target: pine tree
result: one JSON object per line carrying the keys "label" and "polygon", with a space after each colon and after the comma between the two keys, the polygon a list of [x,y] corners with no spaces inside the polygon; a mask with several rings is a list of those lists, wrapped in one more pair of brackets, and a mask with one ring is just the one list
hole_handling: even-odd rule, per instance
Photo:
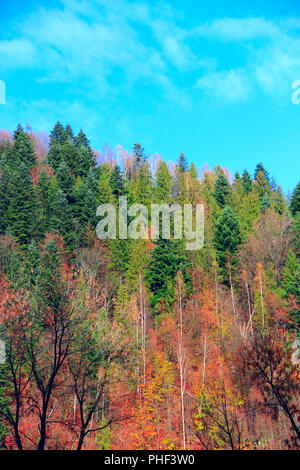
{"label": "pine tree", "polygon": [[[49,144],[50,148],[53,146],[58,144],[61,145],[65,143],[67,139],[67,135],[68,135],[65,131],[65,130],[61,123],[58,121],[55,125],[53,129],[50,134],[50,139]],[[68,131],[69,133],[69,128]]]}
{"label": "pine tree", "polygon": [[242,176],[242,181],[244,192],[247,194],[251,192],[252,188],[252,182],[251,177],[247,170],[244,170],[244,172]]}
{"label": "pine tree", "polygon": [[296,214],[300,212],[300,182],[299,182],[294,190],[291,200],[290,205],[290,210],[294,218],[296,215]]}
{"label": "pine tree", "polygon": [[91,145],[90,147],[90,142],[85,134],[81,128],[78,134],[73,140],[76,147],[79,148],[82,146],[88,149],[92,152]]}
{"label": "pine tree", "polygon": [[290,294],[297,295],[297,276],[300,266],[294,253],[292,250],[290,250],[287,257],[283,271],[283,278],[281,283],[286,293],[286,298]]}
{"label": "pine tree", "polygon": [[135,191],[135,203],[143,204],[149,208],[152,200],[152,177],[150,169],[149,164],[146,158],[140,160],[139,166],[136,178]]}
{"label": "pine tree", "polygon": [[8,225],[7,216],[7,212],[9,204],[8,189],[10,176],[9,175],[8,169],[4,166],[1,171],[0,182],[0,233],[2,234],[6,233],[6,232]]}
{"label": "pine tree", "polygon": [[188,169],[188,164],[186,159],[183,153],[181,153],[178,159],[177,163],[177,167],[181,173],[186,173]]}
{"label": "pine tree", "polygon": [[171,175],[166,163],[162,159],[158,165],[156,173],[156,180],[154,190],[154,196],[155,202],[159,204],[164,203],[169,203],[171,194],[172,175]]}
{"label": "pine tree", "polygon": [[257,164],[254,175],[254,179],[257,180],[258,180],[258,177],[259,173],[262,173],[263,176],[267,182],[268,183],[270,183],[270,179],[268,171],[264,168],[263,164],[261,162]]}
{"label": "pine tree", "polygon": [[19,123],[16,130],[14,133],[14,138],[13,145],[9,147],[9,161],[14,168],[18,167],[22,162],[29,170],[37,165],[37,161],[32,142],[29,136],[24,131],[21,125]]}
{"label": "pine tree", "polygon": [[30,174],[25,164],[21,164],[18,169],[14,170],[11,175],[10,184],[8,189],[9,193],[9,204],[7,212],[8,230],[16,239],[22,247],[29,243],[33,232],[34,224],[37,219],[37,204],[36,195]]}
{"label": "pine tree", "polygon": [[261,202],[261,212],[265,212],[266,210],[266,209],[270,208],[271,203],[270,196],[266,193],[263,198]]}
{"label": "pine tree", "polygon": [[121,196],[126,194],[125,182],[120,169],[119,165],[116,165],[111,173],[109,182],[112,190],[112,192],[116,199],[117,199]]}
{"label": "pine tree", "polygon": [[227,179],[223,173],[219,173],[216,179],[215,184],[214,192],[214,196],[219,206],[222,208],[224,207],[226,203],[227,197],[230,191],[230,186]]}
{"label": "pine tree", "polygon": [[66,139],[62,144],[56,143],[50,146],[49,152],[47,157],[49,165],[56,171],[60,164],[64,161],[73,173],[75,169],[78,168],[78,159],[79,161],[78,151],[73,144],[70,139]]}
{"label": "pine tree", "polygon": [[167,311],[173,304],[175,292],[175,279],[179,270],[181,271],[188,291],[191,292],[191,280],[187,270],[188,266],[188,261],[183,251],[179,242],[171,240],[159,238],[154,249],[152,250],[149,267],[146,278],[152,295],[151,294],[150,301],[155,313],[158,313],[162,309]]}
{"label": "pine tree", "polygon": [[73,131],[70,125],[71,124],[67,124],[65,128],[65,132],[66,138],[68,138],[72,141],[73,141],[74,135],[73,136]]}
{"label": "pine tree", "polygon": [[74,178],[71,174],[69,169],[67,165],[64,161],[62,161],[56,171],[56,175],[59,187],[64,193],[67,198],[68,202],[68,203],[72,203],[74,198]]}
{"label": "pine tree", "polygon": [[262,164],[263,163],[259,163],[256,168],[255,171],[254,177],[255,183],[255,187],[260,197],[263,198],[265,194],[265,193],[269,193],[271,190],[271,186],[269,174],[265,169]]}
{"label": "pine tree", "polygon": [[67,246],[71,250],[75,248],[75,230],[72,217],[72,213],[66,197],[62,190],[59,189],[56,193],[54,197],[51,209],[50,217],[49,222],[49,228],[51,232],[58,233],[62,235]]}
{"label": "pine tree", "polygon": [[220,269],[221,274],[226,278],[227,265],[229,261],[231,267],[234,268],[237,262],[237,253],[240,242],[241,241],[239,220],[230,207],[226,206],[224,209],[217,222],[214,238],[214,243],[217,255],[217,259]]}
{"label": "pine tree", "polygon": [[111,171],[107,163],[104,163],[101,167],[101,171],[98,183],[98,200],[99,204],[111,203],[113,201],[112,190],[110,183]]}
{"label": "pine tree", "polygon": [[72,167],[75,175],[76,176],[86,177],[90,169],[95,167],[95,158],[92,151],[88,148],[83,145],[82,145],[77,149],[76,158]]}
{"label": "pine tree", "polygon": [[133,157],[133,170],[132,174],[129,175],[129,179],[134,178],[137,174],[140,164],[141,163],[146,159],[144,148],[143,149],[138,141],[137,143],[135,143],[132,151]]}

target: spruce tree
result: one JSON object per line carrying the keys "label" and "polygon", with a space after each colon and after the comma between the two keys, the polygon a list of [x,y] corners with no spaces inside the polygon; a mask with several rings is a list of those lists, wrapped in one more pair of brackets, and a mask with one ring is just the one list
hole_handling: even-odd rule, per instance
{"label": "spruce tree", "polygon": [[68,202],[68,203],[72,203],[74,198],[74,183],[75,183],[73,175],[71,175],[70,171],[67,165],[64,161],[62,161],[56,171],[56,175],[59,187],[64,193],[67,198]]}
{"label": "spruce tree", "polygon": [[255,183],[255,187],[260,197],[263,198],[265,194],[265,193],[269,193],[271,190],[271,186],[269,174],[265,169],[262,164],[263,163],[259,163],[256,168],[255,171],[254,177]]}
{"label": "spruce tree", "polygon": [[86,177],[90,169],[95,167],[95,158],[92,151],[88,148],[82,145],[77,149],[76,158],[74,162],[73,169],[75,176],[77,176]]}
{"label": "spruce tree", "polygon": [[271,203],[270,196],[266,193],[263,198],[261,202],[261,212],[265,212],[266,210],[266,209],[270,208]]}
{"label": "spruce tree", "polygon": [[112,190],[112,192],[116,199],[117,199],[121,196],[126,194],[125,182],[120,169],[119,165],[116,165],[111,173],[109,183],[110,181],[110,186]]}
{"label": "spruce tree", "polygon": [[99,204],[111,203],[113,201],[112,190],[112,189],[110,185],[110,181],[111,171],[107,163],[104,163],[101,167],[101,171],[98,183],[98,200]]}
{"label": "spruce tree", "polygon": [[172,177],[166,163],[162,159],[158,165],[156,173],[156,180],[154,190],[154,196],[155,202],[159,204],[162,203],[169,203],[171,194]]}
{"label": "spruce tree", "polygon": [[[294,253],[291,249],[288,255],[284,266],[283,271],[282,285],[285,291],[286,297],[290,294],[299,296],[299,284],[297,287],[297,277],[300,266]],[[297,291],[298,288],[298,293]]]}
{"label": "spruce tree", "polygon": [[85,134],[81,128],[78,134],[73,140],[76,147],[79,148],[82,146],[83,146],[88,149],[92,152],[91,145],[90,147],[90,142]]}
{"label": "spruce tree", "polygon": [[67,247],[71,250],[75,248],[75,230],[73,222],[72,213],[65,194],[59,189],[56,193],[53,199],[50,215],[49,224],[49,228],[51,232],[58,233],[62,235]]}
{"label": "spruce tree", "polygon": [[55,145],[61,145],[65,143],[67,139],[67,134],[62,124],[58,121],[55,125],[53,129],[50,134],[50,140],[49,142],[50,148]]}
{"label": "spruce tree", "polygon": [[250,175],[247,170],[244,170],[242,177],[242,183],[244,191],[247,194],[251,192],[252,188],[252,180]]}
{"label": "spruce tree", "polygon": [[227,197],[230,191],[230,186],[227,179],[223,173],[219,173],[216,179],[214,187],[214,196],[219,206],[222,208],[224,207],[226,203]]}
{"label": "spruce tree", "polygon": [[175,292],[175,279],[179,269],[183,274],[184,280],[188,291],[191,292],[191,280],[187,270],[188,266],[188,260],[180,243],[176,241],[167,239],[159,238],[154,249],[152,250],[151,254],[150,263],[146,278],[151,292],[150,301],[155,313],[158,313],[162,309],[167,311],[173,304]]}
{"label": "spruce tree", "polygon": [[10,176],[9,177],[9,172],[6,166],[4,166],[1,171],[0,182],[0,233],[2,234],[6,233],[6,232],[8,225],[7,216],[7,212],[9,204],[9,200],[8,191]]}
{"label": "spruce tree", "polygon": [[258,177],[259,173],[262,173],[263,177],[265,178],[268,183],[270,183],[270,179],[268,171],[264,168],[263,164],[261,162],[257,164],[254,175],[254,179],[257,180],[258,180]]}
{"label": "spruce tree", "polygon": [[188,169],[188,164],[186,158],[183,153],[181,153],[178,159],[177,163],[177,167],[181,173],[186,173]]}
{"label": "spruce tree", "polygon": [[8,192],[9,196],[9,204],[7,212],[8,230],[16,239],[22,247],[29,243],[33,232],[35,222],[37,219],[37,203],[35,190],[32,181],[31,176],[26,165],[22,163],[19,168],[12,171]]}
{"label": "spruce tree", "polygon": [[14,133],[14,137],[13,145],[8,149],[9,155],[9,160],[12,167],[17,168],[22,162],[29,170],[37,165],[37,161],[32,142],[28,134],[25,133],[21,125],[19,123],[16,130]]}
{"label": "spruce tree", "polygon": [[73,141],[74,135],[73,136],[73,131],[70,125],[71,124],[67,124],[65,128],[65,132],[66,138],[68,138],[72,141]]}
{"label": "spruce tree", "polygon": [[239,245],[241,241],[240,228],[239,220],[230,207],[226,206],[217,221],[214,237],[214,244],[216,249],[217,259],[221,273],[225,280],[227,269],[227,263],[230,263],[231,267],[234,268],[237,262],[237,253]]}
{"label": "spruce tree", "polygon": [[290,209],[291,213],[293,216],[293,217],[297,216],[295,215],[300,212],[300,182],[299,182],[294,190],[291,200],[290,205]]}

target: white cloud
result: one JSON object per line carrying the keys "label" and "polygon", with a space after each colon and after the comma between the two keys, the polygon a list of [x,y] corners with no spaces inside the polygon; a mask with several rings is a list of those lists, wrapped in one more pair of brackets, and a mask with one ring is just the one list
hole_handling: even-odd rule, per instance
{"label": "white cloud", "polygon": [[32,42],[27,39],[19,38],[18,39],[6,40],[0,41],[0,53],[1,63],[2,69],[13,69],[25,67],[31,67],[35,65],[37,61],[37,53],[36,48]]}
{"label": "white cloud", "polygon": [[264,18],[259,17],[257,18],[242,18],[238,19],[234,18],[228,18],[216,19],[212,21],[193,29],[190,34],[197,36],[204,36],[210,39],[215,39],[225,41],[240,41],[257,39],[262,38],[270,38],[280,36],[280,30],[273,22],[269,21]]}
{"label": "white cloud", "polygon": [[246,73],[244,70],[231,70],[229,71],[223,71],[214,73],[210,73],[199,79],[195,84],[195,88],[202,90],[206,94],[215,98],[223,102],[232,103],[234,102],[245,101],[248,97],[251,91],[251,85]]}

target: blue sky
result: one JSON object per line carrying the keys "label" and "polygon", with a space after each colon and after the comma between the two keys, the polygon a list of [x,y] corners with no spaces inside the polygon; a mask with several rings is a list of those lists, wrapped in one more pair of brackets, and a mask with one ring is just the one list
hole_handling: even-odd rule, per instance
{"label": "blue sky", "polygon": [[233,172],[247,168],[252,174],[257,162],[262,161],[269,171],[286,191],[295,187],[299,180],[300,158],[300,106],[292,103],[292,83],[300,78],[300,0],[223,1],[217,0],[208,3],[200,0],[145,1],[115,0],[86,0],[42,1],[0,0],[0,79],[6,83],[6,105],[0,105],[0,128],[13,130],[19,122],[30,125],[34,130],[50,131],[57,120],[70,123],[76,133],[81,126],[90,139],[93,147],[100,150],[104,143],[130,149],[136,141],[140,141],[148,153],[160,153],[164,159],[175,161],[181,151],[200,168],[207,163],[211,168],[218,163]]}

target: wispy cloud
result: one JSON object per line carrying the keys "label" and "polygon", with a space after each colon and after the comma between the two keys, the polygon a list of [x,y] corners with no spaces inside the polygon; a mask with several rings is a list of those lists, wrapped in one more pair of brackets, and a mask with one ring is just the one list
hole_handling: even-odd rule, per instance
{"label": "wispy cloud", "polygon": [[236,70],[224,71],[207,74],[196,82],[195,88],[202,90],[206,94],[211,97],[214,97],[223,102],[233,103],[234,102],[246,101],[251,91],[251,84],[245,70]]}
{"label": "wispy cloud", "polygon": [[[220,18],[195,26],[188,30],[183,28],[179,12],[174,10],[168,3],[124,0],[63,0],[58,8],[37,8],[13,30],[10,39],[0,41],[1,64],[3,71],[13,71],[22,68],[33,70],[37,83],[62,83],[66,85],[66,93],[76,93],[77,97],[107,100],[117,99],[120,93],[133,94],[133,88],[141,85],[149,90],[149,97],[154,86],[164,100],[187,106],[203,97],[216,98],[228,104],[249,99],[257,88],[267,93],[282,92],[283,87],[289,92],[289,83],[300,77],[300,55],[299,18],[287,18],[277,23],[263,17],[235,18]],[[229,51],[225,68],[222,64],[222,46],[235,42],[241,49],[241,56],[245,58],[243,63],[231,63]],[[207,40],[210,44],[210,56],[205,54]]]}

